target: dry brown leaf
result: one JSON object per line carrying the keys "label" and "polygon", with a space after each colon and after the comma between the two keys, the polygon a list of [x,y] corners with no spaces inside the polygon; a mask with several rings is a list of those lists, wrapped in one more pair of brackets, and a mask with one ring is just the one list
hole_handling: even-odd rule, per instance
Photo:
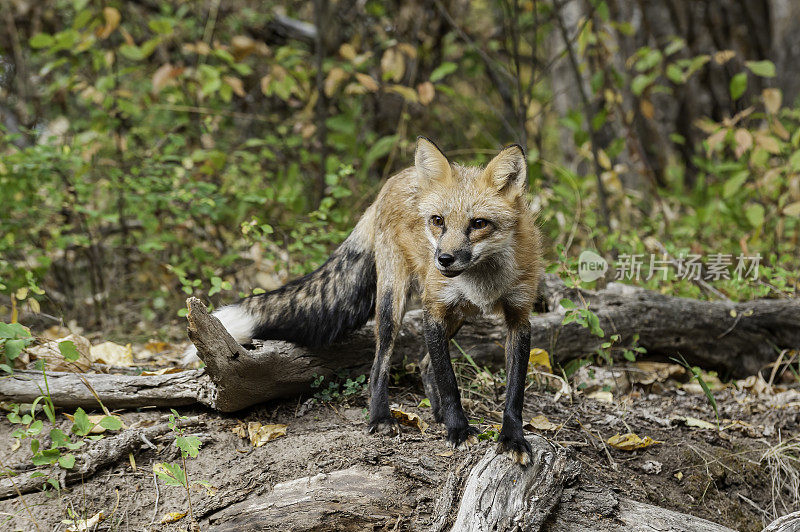
{"label": "dry brown leaf", "polygon": [[242,80],[240,78],[233,76],[227,75],[223,77],[223,81],[230,86],[235,94],[240,97],[245,97],[246,93],[244,89]]}
{"label": "dry brown leaf", "polygon": [[90,354],[92,361],[106,364],[112,366],[130,366],[134,365],[131,344],[123,346],[112,342],[106,342],[96,345],[90,347]]}
{"label": "dry brown leaf", "polygon": [[247,425],[242,422],[243,421],[238,421],[236,426],[231,428],[231,432],[237,435],[241,438],[248,438],[247,429]]}
{"label": "dry brown leaf", "polygon": [[613,393],[609,391],[598,390],[587,395],[587,398],[609,403],[613,403]]}
{"label": "dry brown leaf", "polygon": [[398,409],[391,409],[392,416],[402,425],[418,428],[423,434],[429,425],[416,414],[412,413],[407,413]]}
{"label": "dry brown leaf", "polygon": [[170,63],[166,63],[157,69],[153,74],[152,79],[153,91],[156,93],[160,92],[167,84],[172,77],[171,75],[173,67]]}
{"label": "dry brown leaf", "polygon": [[187,514],[187,512],[169,512],[163,515],[160,522],[162,524],[168,524],[177,522],[184,518]]}
{"label": "dry brown leaf", "polygon": [[753,143],[753,138],[751,134],[747,129],[740,128],[735,131],[734,135],[735,147],[735,154],[736,158],[740,158],[744,153],[752,147]]}
{"label": "dry brown leaf", "polygon": [[771,135],[760,132],[756,132],[755,139],[757,145],[772,154],[779,154],[781,150],[780,145],[777,139]]}
{"label": "dry brown leaf", "polygon": [[685,368],[677,364],[658,362],[640,361],[633,364],[638,371],[630,373],[631,381],[644,385],[652,384],[656,382],[664,382],[670,379],[678,379],[684,376],[686,372]]}
{"label": "dry brown leaf", "polygon": [[249,422],[247,426],[248,433],[251,443],[254,447],[258,447],[262,446],[268,442],[282,436],[286,436],[287,425],[281,424],[269,424],[263,425],[259,422]]}
{"label": "dry brown leaf", "polygon": [[377,81],[371,76],[363,73],[356,73],[355,76],[359,84],[367,90],[371,92],[375,92],[379,89],[379,85]]}
{"label": "dry brown leaf", "polygon": [[341,68],[335,67],[330,70],[324,82],[324,91],[326,96],[331,97],[343,81],[350,76]]}
{"label": "dry brown leaf", "polygon": [[402,52],[407,56],[412,59],[417,58],[417,48],[409,43],[400,43],[396,45],[398,50]]}
{"label": "dry brown leaf", "polygon": [[85,532],[89,530],[93,530],[97,524],[104,520],[106,515],[101,511],[94,514],[90,519],[67,520],[69,525],[66,530],[66,532]]}
{"label": "dry brown leaf", "polygon": [[351,61],[356,57],[357,53],[355,49],[352,44],[348,43],[343,43],[339,49],[339,53],[342,58]]}
{"label": "dry brown leaf", "polygon": [[773,114],[777,113],[781,106],[782,102],[782,93],[780,89],[774,88],[767,88],[762,91],[762,96],[765,108],[768,113]]}
{"label": "dry brown leaf", "polygon": [[381,59],[381,67],[383,74],[383,79],[398,82],[402,79],[405,72],[405,61],[402,54],[394,46],[385,51]]}
{"label": "dry brown leaf", "polygon": [[672,422],[673,421],[685,424],[687,427],[703,429],[717,429],[717,425],[701,419],[693,417],[687,416],[673,416],[670,418]]}
{"label": "dry brown leaf", "polygon": [[606,443],[614,448],[626,451],[631,451],[647,447],[655,444],[659,444],[664,442],[654,440],[648,436],[642,438],[634,433],[627,433],[625,434],[617,434],[609,438]]}
{"label": "dry brown leaf", "polygon": [[530,350],[529,357],[529,367],[535,367],[546,368],[548,372],[552,372],[552,368],[550,362],[550,358],[549,354],[546,350],[539,348],[534,348]]}
{"label": "dry brown leaf", "polygon": [[648,99],[644,99],[640,101],[640,110],[643,116],[648,119],[653,119],[655,112],[654,106],[651,101],[647,100]]}
{"label": "dry brown leaf", "polygon": [[257,48],[257,43],[251,37],[244,35],[237,35],[232,38],[231,43],[234,57],[238,62],[251,54]]}
{"label": "dry brown leaf", "polygon": [[170,348],[170,344],[166,342],[158,340],[150,340],[144,345],[144,349],[152,353],[157,354],[166,351]]}
{"label": "dry brown leaf", "polygon": [[[40,359],[45,361],[48,370],[59,371],[73,370],[77,367],[82,371],[87,371],[90,367],[92,362],[91,353],[91,343],[84,337],[74,333],[65,337],[58,341],[48,341],[40,345],[25,349],[33,359]],[[65,360],[59,349],[59,343],[65,341],[72,341],[80,355],[77,361],[71,362]]]}
{"label": "dry brown leaf", "polygon": [[785,206],[782,211],[784,215],[789,216],[800,216],[800,201],[794,202]]}
{"label": "dry brown leaf", "polygon": [[103,10],[103,15],[105,23],[104,25],[96,30],[96,35],[101,39],[107,39],[119,25],[121,20],[120,12],[115,7],[105,7]]}
{"label": "dry brown leaf", "polygon": [[422,105],[427,105],[433,101],[435,94],[435,90],[434,85],[429,81],[427,81],[422,83],[417,86],[417,91],[419,95],[419,100]]}
{"label": "dry brown leaf", "polygon": [[790,134],[783,125],[777,118],[773,117],[771,121],[770,120],[771,127],[774,133],[780,138],[785,141],[790,140]]}
{"label": "dry brown leaf", "polygon": [[531,431],[535,430],[544,431],[553,431],[558,430],[564,425],[552,423],[544,415],[538,415],[540,416],[533,417],[528,423],[523,426],[524,429]]}
{"label": "dry brown leaf", "polygon": [[714,60],[717,64],[722,65],[726,63],[737,54],[732,50],[722,50],[714,54]]}
{"label": "dry brown leaf", "polygon": [[[769,387],[768,383],[764,380],[763,376],[760,374],[752,375],[737,382],[737,387],[745,390],[754,395],[761,395],[765,393],[770,393]],[[784,208],[785,213],[786,208]]]}

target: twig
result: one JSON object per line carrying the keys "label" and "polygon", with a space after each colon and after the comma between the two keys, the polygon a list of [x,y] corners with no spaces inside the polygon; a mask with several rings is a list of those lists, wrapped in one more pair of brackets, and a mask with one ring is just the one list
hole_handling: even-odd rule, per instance
{"label": "twig", "polygon": [[156,495],[154,506],[154,512],[149,527],[151,528],[157,516],[160,494],[157,478],[155,471],[153,473],[153,478],[155,487]]}

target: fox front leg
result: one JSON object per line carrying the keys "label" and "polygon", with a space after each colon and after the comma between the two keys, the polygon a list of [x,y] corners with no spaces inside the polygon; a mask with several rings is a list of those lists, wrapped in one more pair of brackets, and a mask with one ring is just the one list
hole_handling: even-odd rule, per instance
{"label": "fox front leg", "polygon": [[530,463],[532,455],[531,447],[524,437],[522,423],[522,415],[525,381],[530,350],[531,327],[526,313],[524,319],[510,321],[507,317],[508,329],[508,335],[506,343],[506,371],[507,377],[506,398],[504,410],[502,427],[498,439],[497,452],[508,455],[511,459],[526,467]]}
{"label": "fox front leg", "polygon": [[453,448],[462,449],[477,442],[478,431],[473,427],[469,426],[468,421],[463,411],[456,379],[450,358],[448,346],[448,332],[450,328],[443,321],[435,318],[426,310],[423,316],[423,324],[424,334],[430,357],[430,372],[433,376],[438,394],[441,418],[447,429],[447,441]]}

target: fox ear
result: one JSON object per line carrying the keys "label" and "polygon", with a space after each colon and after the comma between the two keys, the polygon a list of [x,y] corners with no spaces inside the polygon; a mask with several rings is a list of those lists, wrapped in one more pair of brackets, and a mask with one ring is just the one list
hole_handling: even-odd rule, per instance
{"label": "fox ear", "polygon": [[485,170],[485,174],[491,184],[499,190],[508,189],[515,189],[521,192],[525,190],[527,186],[527,164],[525,155],[521,146],[516,143],[505,148],[496,156],[490,161]]}
{"label": "fox ear", "polygon": [[425,137],[420,136],[417,140],[415,155],[415,165],[418,175],[427,179],[440,179],[449,177],[451,172],[450,163],[448,159],[434,143]]}

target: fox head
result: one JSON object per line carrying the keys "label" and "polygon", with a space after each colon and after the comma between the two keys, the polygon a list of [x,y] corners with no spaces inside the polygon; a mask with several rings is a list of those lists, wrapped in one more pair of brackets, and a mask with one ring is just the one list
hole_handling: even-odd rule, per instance
{"label": "fox head", "polygon": [[450,162],[434,143],[423,137],[419,137],[415,153],[415,166],[419,181],[418,204],[427,237],[434,249],[433,260],[436,268],[447,277],[454,277],[491,258],[499,259],[511,252],[515,229],[523,213],[529,208],[524,198],[527,185],[527,166],[523,149],[518,145],[511,145],[500,151],[485,168],[461,166]]}

